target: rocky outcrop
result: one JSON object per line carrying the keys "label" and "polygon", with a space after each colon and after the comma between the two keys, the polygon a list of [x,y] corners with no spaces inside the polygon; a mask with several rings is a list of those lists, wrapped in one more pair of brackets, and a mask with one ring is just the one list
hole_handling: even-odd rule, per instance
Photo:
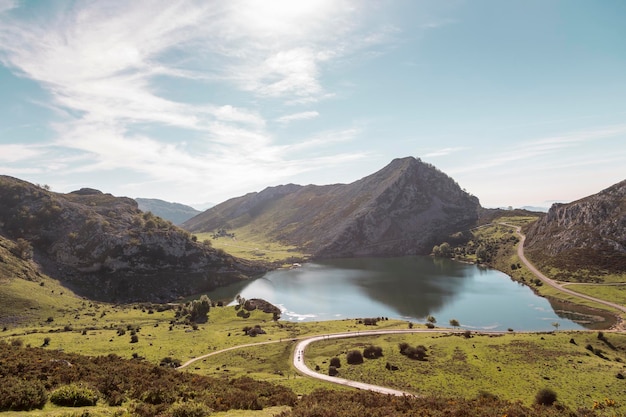
{"label": "rocky outcrop", "polygon": [[54,193],[29,183],[11,177],[0,176],[0,234],[12,240],[22,239],[28,241],[34,249],[34,258],[41,266],[44,273],[62,281],[79,294],[92,298],[110,301],[168,301],[180,296],[208,290],[265,271],[259,264],[242,261],[212,248],[207,244],[196,242],[190,233],[152,214],[140,211],[136,202],[130,198],[116,197],[90,188],[67,194]]}
{"label": "rocky outcrop", "polygon": [[568,270],[587,270],[597,273],[603,271],[609,273],[626,273],[626,179],[596,194],[568,204],[554,204],[546,215],[528,228],[525,249],[533,259],[537,259],[540,263]]}
{"label": "rocky outcrop", "polygon": [[448,234],[475,226],[480,208],[478,200],[461,189],[455,181],[434,167],[410,157],[392,161],[387,167],[354,183],[322,186],[301,186],[292,184],[270,188],[225,202],[184,223],[182,227],[195,232],[209,232],[221,229],[243,229],[269,239],[296,246],[317,257],[388,256],[429,253],[433,245]]}

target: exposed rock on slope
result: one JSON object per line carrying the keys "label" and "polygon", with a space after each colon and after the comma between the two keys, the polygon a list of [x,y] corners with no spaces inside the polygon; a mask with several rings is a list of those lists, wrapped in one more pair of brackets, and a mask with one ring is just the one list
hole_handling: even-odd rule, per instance
{"label": "exposed rock on slope", "polygon": [[178,203],[172,203],[158,199],[140,198],[135,198],[138,204],[139,209],[145,212],[149,211],[162,218],[168,220],[177,225],[179,225],[193,217],[201,213],[201,211],[197,210],[192,207]]}
{"label": "exposed rock on slope", "polygon": [[626,179],[596,194],[568,204],[553,204],[547,215],[531,225],[527,233],[525,248],[531,258],[541,265],[552,266],[569,271],[575,272],[575,278],[583,281],[607,273],[626,273]]}
{"label": "exposed rock on slope", "polygon": [[115,197],[90,188],[67,194],[53,193],[32,184],[8,176],[0,176],[0,234],[13,240],[26,239],[34,249],[34,258],[42,266],[43,272],[71,286],[77,293],[97,299],[113,301],[147,300],[156,301],[170,300],[178,296],[206,290],[240,279],[263,270],[258,264],[241,261],[201,243],[195,242],[189,233],[150,213],[142,213],[133,199]]}
{"label": "exposed rock on slope", "polygon": [[221,229],[242,229],[290,245],[294,245],[317,257],[334,257],[420,254],[429,253],[434,243],[451,233],[471,227],[476,223],[480,207],[478,199],[461,190],[454,180],[430,165],[411,157],[395,160],[381,170],[354,183],[319,186],[312,185],[302,186],[292,184],[268,188],[260,192],[233,199],[212,208],[183,224],[186,229],[196,232],[209,232]]}

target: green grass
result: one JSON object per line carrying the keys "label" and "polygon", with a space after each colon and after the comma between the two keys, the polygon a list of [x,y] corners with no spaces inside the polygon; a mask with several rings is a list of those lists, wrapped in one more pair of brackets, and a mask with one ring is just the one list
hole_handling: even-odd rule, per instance
{"label": "green grass", "polygon": [[598,298],[626,306],[626,283],[619,285],[599,285],[577,284],[572,284],[566,285],[568,289]]}
{"label": "green grass", "polygon": [[199,233],[195,235],[199,241],[210,240],[213,247],[217,249],[221,249],[234,256],[245,259],[270,262],[281,262],[286,264],[294,262],[288,262],[291,258],[304,259],[308,258],[308,255],[300,251],[297,247],[285,245],[275,241],[268,241],[262,236],[251,233],[244,229],[236,229],[228,232],[235,232],[235,238],[226,237],[222,237],[215,239],[211,238],[212,233]]}
{"label": "green grass", "polygon": [[[626,412],[626,403],[623,399],[623,393],[626,386],[624,380],[616,378],[617,373],[625,374],[626,350],[626,335],[612,333],[607,335],[608,340],[618,349],[614,351],[597,338],[595,333],[585,332],[550,334],[510,334],[498,337],[483,335],[466,339],[460,336],[419,334],[399,336],[395,335],[350,339],[322,341],[310,346],[305,355],[308,367],[320,366],[322,372],[327,373],[330,358],[337,356],[341,359],[340,377],[381,385],[388,386],[422,395],[433,394],[437,396],[474,398],[482,391],[494,394],[503,399],[531,404],[537,391],[544,386],[556,390],[560,402],[571,408],[585,407],[591,408],[594,402],[609,398],[617,401],[616,411]],[[384,358],[366,360],[362,365],[347,365],[346,352],[355,349],[361,349],[369,343],[382,347]],[[411,346],[422,345],[427,347],[428,356],[426,361],[411,360],[400,354],[398,347],[399,342],[408,342]],[[584,348],[588,344],[602,350],[609,359],[602,359]],[[387,362],[399,367],[399,371],[390,371],[384,368]],[[577,344],[569,343],[573,338]]]}

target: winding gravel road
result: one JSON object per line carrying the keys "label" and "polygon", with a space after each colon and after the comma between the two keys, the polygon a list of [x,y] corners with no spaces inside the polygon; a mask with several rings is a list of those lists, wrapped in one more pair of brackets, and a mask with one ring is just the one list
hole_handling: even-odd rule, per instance
{"label": "winding gravel road", "polygon": [[517,248],[517,253],[519,258],[530,271],[545,284],[554,288],[564,293],[599,303],[616,309],[623,312],[626,312],[626,306],[604,300],[577,292],[569,289],[560,284],[556,281],[549,278],[539,271],[524,255],[524,244],[526,237],[525,235],[521,233],[521,227],[505,223],[500,223],[500,224],[515,228],[516,232],[520,238],[520,241]]}

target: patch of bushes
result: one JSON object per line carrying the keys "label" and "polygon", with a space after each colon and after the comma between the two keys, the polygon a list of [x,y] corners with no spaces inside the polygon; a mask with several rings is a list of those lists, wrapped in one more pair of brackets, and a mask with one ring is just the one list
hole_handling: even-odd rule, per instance
{"label": "patch of bushes", "polygon": [[68,384],[60,387],[50,394],[50,401],[54,404],[59,406],[74,407],[92,406],[96,404],[99,397],[97,392],[89,387],[77,384]]}
{"label": "patch of bushes", "polygon": [[404,397],[399,397],[364,391],[317,390],[303,397],[291,410],[281,413],[277,417],[352,417],[357,416],[380,417],[392,416],[397,417],[409,417],[426,416],[430,417],[471,416],[499,417],[506,416],[558,417],[562,416],[577,417],[589,417],[599,415],[588,409],[569,410],[563,407],[540,407],[536,406],[528,407],[519,402],[511,402],[499,399],[494,395],[487,393],[481,393],[477,398],[471,399],[456,398],[452,399],[438,396]]}
{"label": "patch of bushes", "polygon": [[39,381],[24,380],[20,378],[11,376],[0,378],[0,411],[28,411],[36,408],[41,409],[47,401],[48,397],[47,392],[43,384]]}
{"label": "patch of bushes", "polygon": [[426,360],[427,354],[427,349],[424,345],[419,345],[414,347],[410,346],[407,342],[403,342],[399,344],[399,349],[401,354],[408,357],[408,358],[422,361]]}

